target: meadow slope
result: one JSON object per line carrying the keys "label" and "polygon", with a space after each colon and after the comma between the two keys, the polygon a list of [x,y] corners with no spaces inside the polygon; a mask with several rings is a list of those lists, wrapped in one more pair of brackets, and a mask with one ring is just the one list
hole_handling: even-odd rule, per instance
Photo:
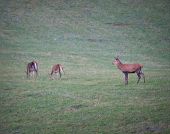
{"label": "meadow slope", "polygon": [[[170,134],[170,128],[170,70],[170,4],[169,0],[86,0],[16,0],[9,1],[5,0],[1,0],[0,5],[0,105],[0,134],[30,134],[34,133],[55,134],[69,133],[78,134],[82,133],[86,134],[102,133],[119,134],[135,133],[139,134],[150,133]],[[130,75],[129,80],[129,85],[125,86],[123,82],[123,75],[112,63],[114,56],[119,56],[123,63],[140,63],[144,65],[144,71],[146,78],[146,83],[141,82],[137,85],[137,75]],[[37,60],[39,64],[39,77],[35,80],[26,78],[26,64],[32,60]],[[64,67],[65,73],[60,80],[50,80],[49,75],[52,64],[61,63]]]}

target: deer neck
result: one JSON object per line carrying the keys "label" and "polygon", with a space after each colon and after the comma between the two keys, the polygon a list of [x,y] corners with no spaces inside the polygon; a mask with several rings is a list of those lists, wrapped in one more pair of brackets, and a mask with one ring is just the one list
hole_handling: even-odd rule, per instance
{"label": "deer neck", "polygon": [[118,69],[120,69],[121,71],[123,64],[120,62],[121,63],[117,64]]}

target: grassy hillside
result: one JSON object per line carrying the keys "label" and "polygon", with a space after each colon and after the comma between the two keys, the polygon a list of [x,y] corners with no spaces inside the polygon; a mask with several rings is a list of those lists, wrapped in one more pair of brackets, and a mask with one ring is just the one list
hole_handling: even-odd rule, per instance
{"label": "grassy hillside", "polygon": [[[97,133],[109,133],[113,134],[136,133],[140,134],[149,133],[170,133],[170,77],[170,60],[170,4],[169,0],[104,0],[37,0],[15,0],[9,1],[5,0],[1,0],[0,5],[0,105],[0,133],[5,134],[17,134],[44,133],[44,134],[59,133],[78,133],[90,134]],[[123,63],[131,63],[138,62],[144,65],[144,72],[146,76],[146,84],[141,80],[140,84],[136,85],[137,79],[137,75],[130,75],[129,80],[129,85],[125,86],[123,80],[123,75],[112,63],[114,56],[120,56]],[[40,67],[39,76],[36,80],[32,79],[27,79],[25,74],[26,64],[33,60],[37,60]],[[50,80],[49,75],[52,65],[58,63],[63,64],[65,72],[61,80]]]}

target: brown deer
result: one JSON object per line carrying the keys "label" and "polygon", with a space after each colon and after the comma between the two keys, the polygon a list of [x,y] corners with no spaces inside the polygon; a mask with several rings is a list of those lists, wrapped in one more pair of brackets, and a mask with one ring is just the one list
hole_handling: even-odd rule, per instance
{"label": "brown deer", "polygon": [[131,73],[136,73],[138,77],[138,79],[137,84],[138,84],[141,78],[141,75],[143,77],[144,81],[145,84],[145,77],[143,72],[142,71],[143,65],[139,64],[124,64],[120,61],[118,57],[116,57],[112,64],[116,65],[118,69],[119,69],[124,73],[125,77],[125,85],[129,84],[128,83],[128,74]]}
{"label": "brown deer", "polygon": [[31,61],[33,62],[28,63],[26,68],[27,70],[26,71],[27,77],[28,79],[31,75],[32,72],[33,75],[33,77],[35,73],[37,78],[38,74],[38,63],[35,61]]}
{"label": "brown deer", "polygon": [[59,74],[60,79],[62,75],[63,72],[64,74],[63,66],[60,64],[56,64],[54,65],[53,66],[50,74],[51,76],[51,77],[53,80],[52,76],[55,74]]}

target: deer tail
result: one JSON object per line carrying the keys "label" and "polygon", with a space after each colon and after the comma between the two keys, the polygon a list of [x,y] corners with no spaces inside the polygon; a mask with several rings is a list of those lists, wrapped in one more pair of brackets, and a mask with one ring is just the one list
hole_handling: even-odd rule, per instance
{"label": "deer tail", "polygon": [[62,66],[60,64],[59,68],[60,72],[62,72],[63,74],[64,71]]}
{"label": "deer tail", "polygon": [[36,71],[38,71],[38,67],[37,63],[34,62],[34,67]]}

